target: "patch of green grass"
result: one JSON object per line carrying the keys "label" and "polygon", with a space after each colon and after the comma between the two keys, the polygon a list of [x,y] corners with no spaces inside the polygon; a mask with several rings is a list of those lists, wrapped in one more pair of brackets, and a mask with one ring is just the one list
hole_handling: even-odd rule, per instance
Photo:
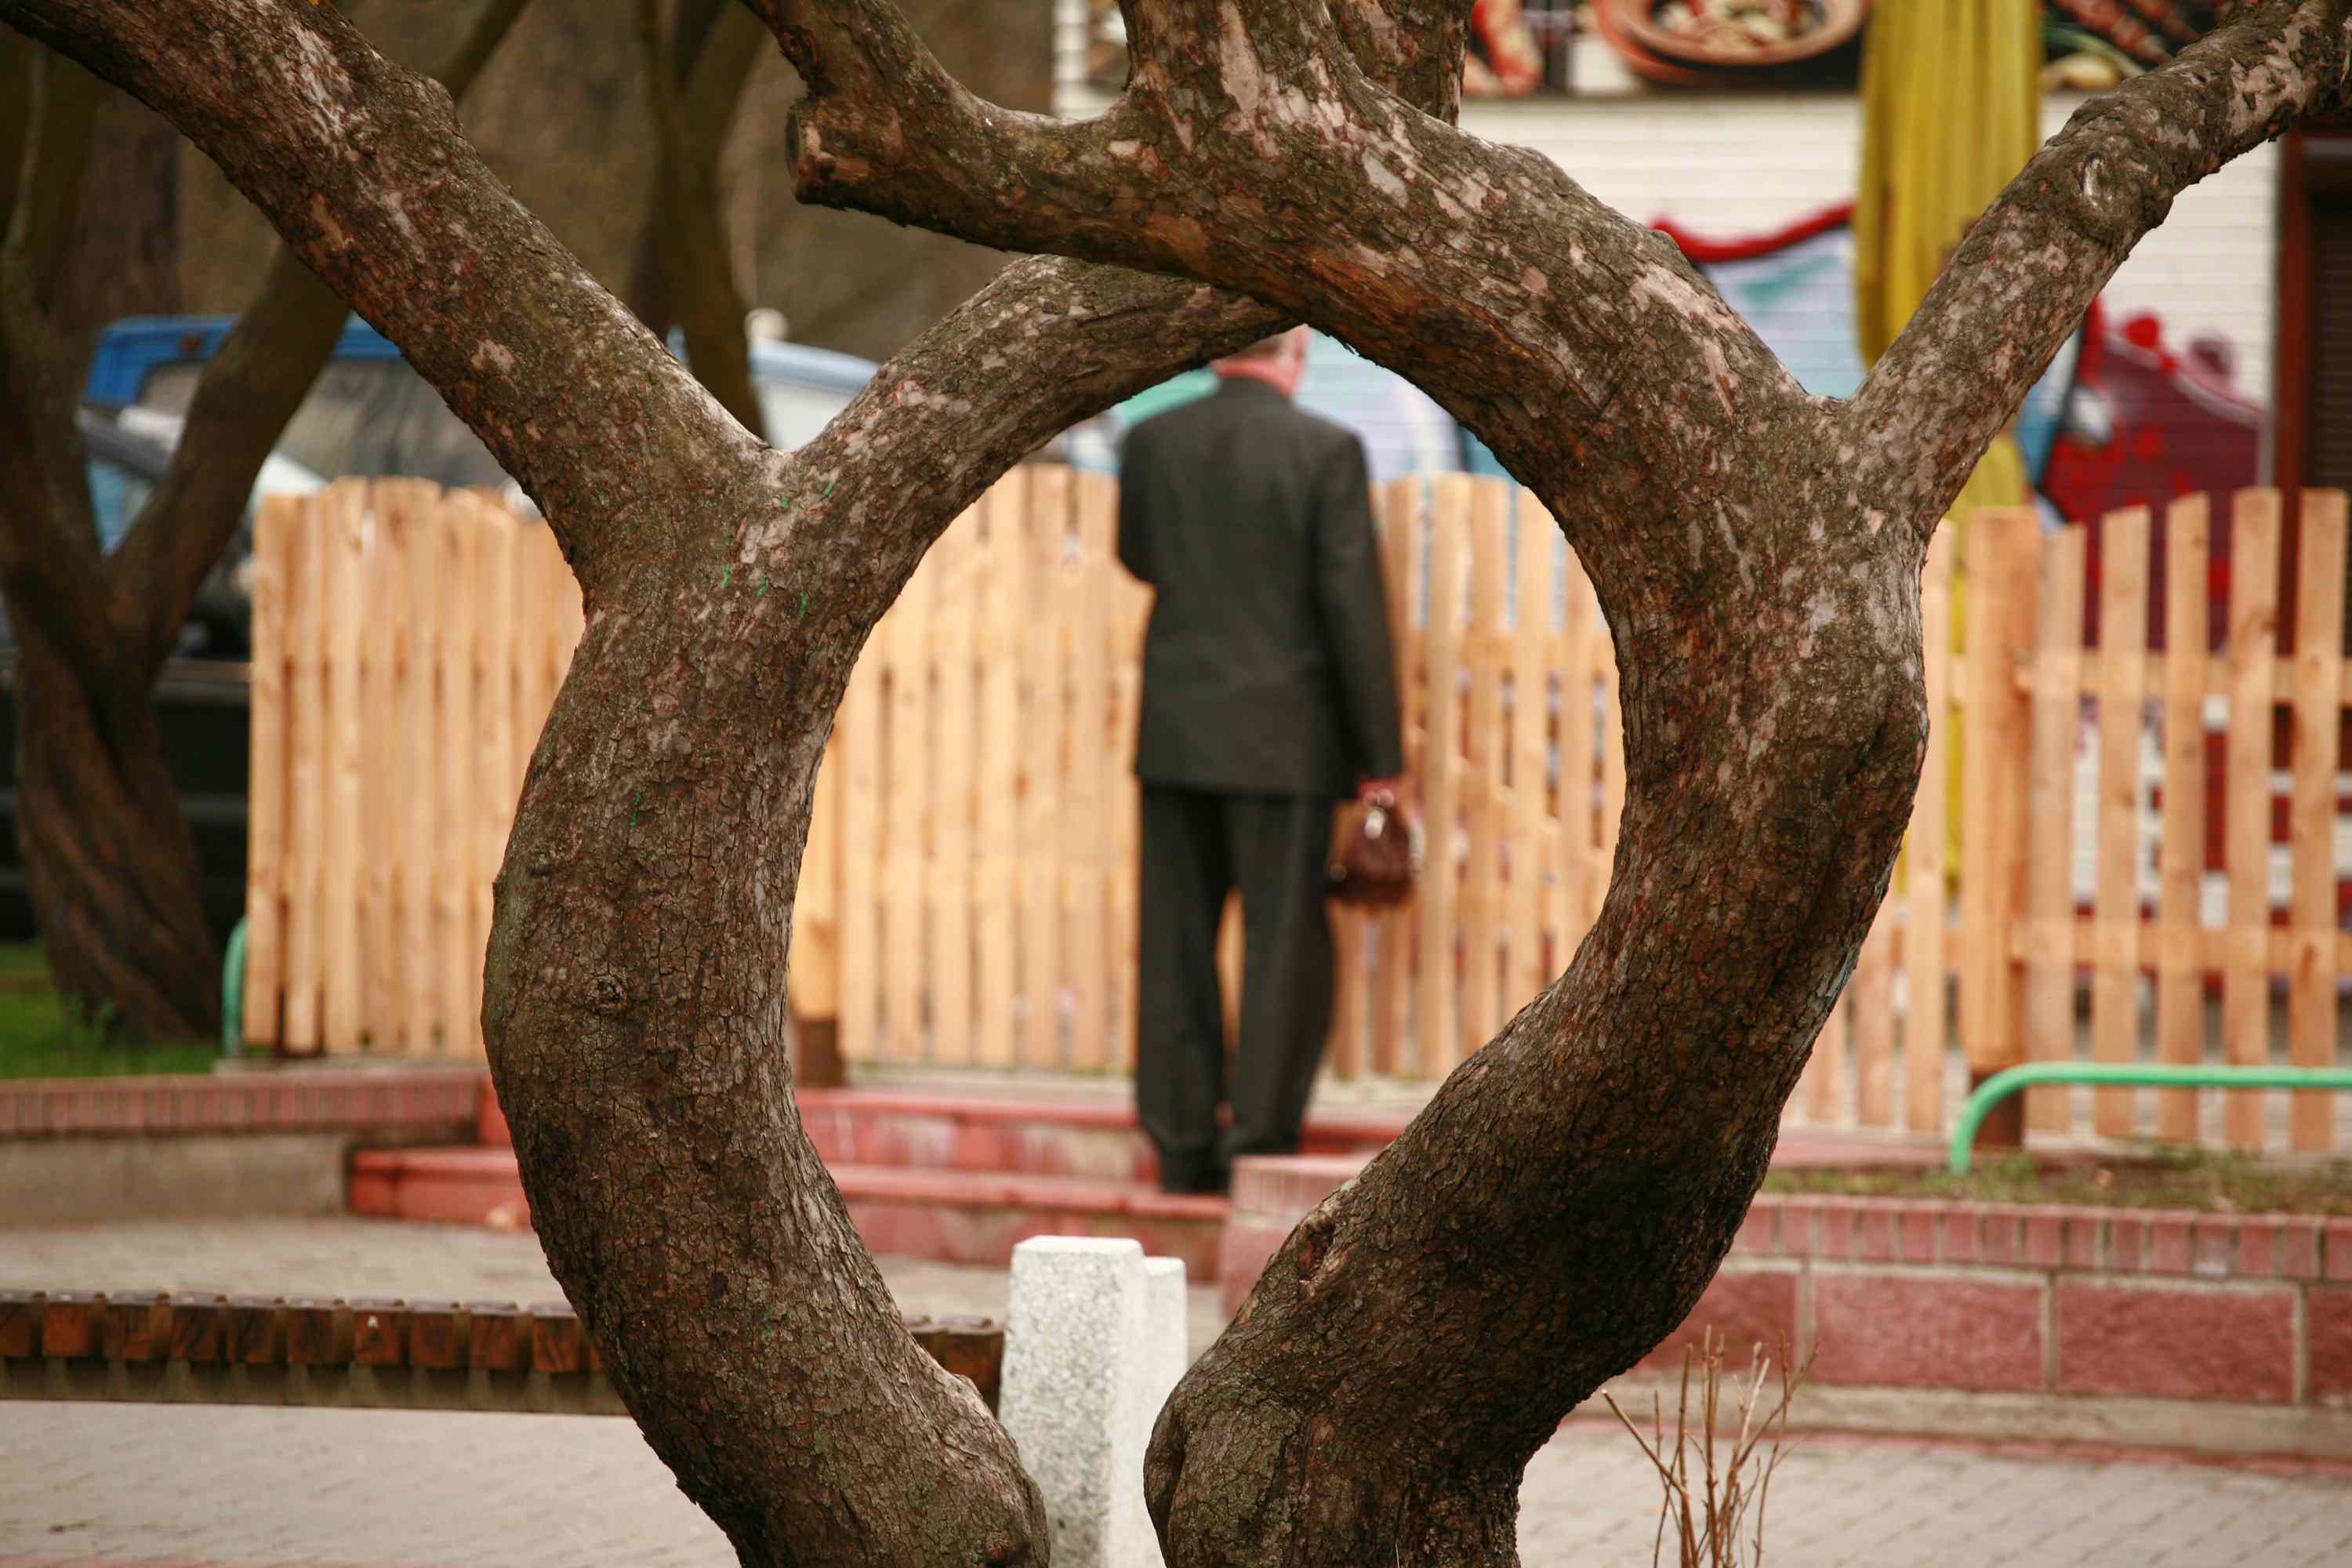
{"label": "patch of green grass", "polygon": [[1913,1172],[1815,1170],[1776,1171],[1768,1175],[1762,1190],[1777,1194],[1949,1199],[2001,1203],[2179,1209],[2221,1213],[2281,1213],[2352,1215],[2352,1163],[2280,1164],[2233,1152],[2152,1145],[2126,1155],[2047,1163],[2020,1152],[1982,1159],[1967,1176],[1940,1171]]}
{"label": "patch of green grass", "polygon": [[0,1079],[210,1072],[217,1055],[217,1047],[204,1041],[131,1042],[110,1040],[101,1027],[79,1016],[54,990],[41,983],[46,973],[37,947],[31,944],[0,944]]}

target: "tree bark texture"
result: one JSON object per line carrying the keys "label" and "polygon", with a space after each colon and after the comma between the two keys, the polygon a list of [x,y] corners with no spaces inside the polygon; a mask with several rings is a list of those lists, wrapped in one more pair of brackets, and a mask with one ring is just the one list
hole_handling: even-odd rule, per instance
{"label": "tree bark texture", "polygon": [[[746,436],[486,174],[432,93],[375,57],[331,12],[282,0],[0,0],[0,14],[164,109],[444,393],[550,512],[584,589],[589,626],[530,766],[499,887],[484,1005],[493,1068],[548,1256],[655,1447],[751,1563],[1039,1562],[1040,1510],[1000,1429],[913,1349],[797,1121],[782,1058],[782,968],[814,769],[856,652],[933,536],[1000,471],[1063,426],[1205,353],[1303,316],[1414,378],[1470,424],[1550,506],[1599,588],[1622,671],[1628,787],[1617,864],[1601,917],[1564,973],[1451,1079],[1401,1140],[1293,1233],[1229,1332],[1177,1389],[1154,1435],[1147,1489],[1171,1563],[1512,1563],[1517,1479],[1564,1414],[1671,1330],[1715,1271],[1767,1165],[1783,1104],[1884,893],[1925,741],[1916,576],[1936,518],[2113,263],[2205,163],[2190,155],[2126,161],[2104,116],[2151,111],[2243,146],[2345,89],[2346,35],[2320,7],[2263,6],[2074,123],[1979,222],[1970,279],[1947,284],[1853,401],[1810,398],[1664,240],[1624,221],[1543,160],[1464,136],[1450,122],[1465,5],[1130,0],[1131,86],[1103,120],[1072,127],[1003,110],[962,89],[883,0],[759,4],[809,88],[790,146],[806,195],[1068,259],[1022,261],[882,371],[816,441],[785,457]],[[1990,297],[2000,324],[1939,356],[1940,332]]]}
{"label": "tree bark texture", "polygon": [[1508,1563],[1521,1469],[1564,1414],[1669,1332],[1711,1279],[1769,1163],[1780,1110],[1884,894],[1926,741],[1916,585],[1926,542],[1968,472],[2109,274],[2184,186],[2345,88],[2342,15],[2273,5],[2080,113],[1979,222],[1929,301],[1851,405],[1808,397],[1666,242],[1600,208],[1562,172],[1400,110],[1360,79],[1313,6],[1241,14],[1192,0],[1130,0],[1131,85],[1103,119],[1080,126],[1029,121],[973,100],[870,5],[782,4],[782,37],[812,87],[790,138],[803,193],[1014,246],[1190,274],[1282,304],[1423,384],[1549,503],[1595,581],[1622,672],[1628,785],[1617,860],[1601,915],[1564,974],[1456,1073],[1401,1140],[1293,1233],[1225,1337],[1186,1377],[1160,1419],[1147,1476],[1171,1563]]}
{"label": "tree bark texture", "polygon": [[17,719],[16,812],[28,896],[38,915],[45,959],[58,989],[98,1021],[165,1037],[201,1037],[218,1027],[219,955],[205,920],[194,843],[163,760],[154,706],[143,689],[110,694],[83,682],[38,633],[20,633],[10,684]]}
{"label": "tree bark texture", "polygon": [[[219,1026],[217,956],[205,919],[194,846],[167,772],[151,692],[205,576],[236,531],[258,470],[333,352],[348,310],[300,259],[280,246],[257,295],[205,367],[168,468],[111,554],[99,552],[74,418],[83,342],[103,318],[89,315],[91,283],[68,291],[65,280],[114,270],[115,247],[75,238],[76,215],[113,201],[117,159],[89,155],[109,123],[172,130],[149,109],[97,82],[65,57],[45,52],[46,82],[0,154],[29,175],[0,212],[0,452],[19,481],[0,502],[0,594],[21,633],[16,664],[18,804],[15,826],[47,964],[63,992],[134,1036],[206,1037]],[[473,83],[523,7],[524,0],[488,0],[448,55],[442,79],[457,94]],[[152,266],[124,265],[126,276],[161,276]]]}

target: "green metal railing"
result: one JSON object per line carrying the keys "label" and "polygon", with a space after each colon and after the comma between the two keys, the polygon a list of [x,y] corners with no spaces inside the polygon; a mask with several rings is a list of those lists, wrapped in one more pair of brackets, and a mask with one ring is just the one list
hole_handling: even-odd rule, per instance
{"label": "green metal railing", "polygon": [[1948,1168],[1953,1174],[1965,1174],[1970,1170],[1973,1143],[1981,1124],[1992,1107],[2006,1097],[2030,1086],[2056,1083],[2131,1087],[2352,1090],[2352,1069],[2280,1067],[2191,1066],[2045,1062],[2022,1065],[2000,1071],[1976,1088],[1962,1107],[1950,1141]]}
{"label": "green metal railing", "polygon": [[247,942],[247,922],[242,917],[234,929],[226,946],[222,976],[222,1053],[226,1058],[240,1055],[242,1047],[242,994]]}

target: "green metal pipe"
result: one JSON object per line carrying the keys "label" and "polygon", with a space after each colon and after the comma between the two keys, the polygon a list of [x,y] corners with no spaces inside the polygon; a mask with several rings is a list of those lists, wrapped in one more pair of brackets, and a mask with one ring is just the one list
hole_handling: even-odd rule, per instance
{"label": "green metal pipe", "polygon": [[242,917],[234,929],[226,946],[222,976],[222,1056],[238,1057],[242,1047],[242,994],[247,941],[247,922]]}
{"label": "green metal pipe", "polygon": [[1970,1170],[1973,1141],[1990,1110],[2002,1099],[2028,1086],[2054,1083],[2139,1087],[2352,1090],[2352,1069],[2282,1067],[2192,1066],[2043,1062],[2026,1064],[1999,1071],[1976,1089],[1963,1105],[1951,1137],[1948,1167],[1953,1174],[1965,1174]]}

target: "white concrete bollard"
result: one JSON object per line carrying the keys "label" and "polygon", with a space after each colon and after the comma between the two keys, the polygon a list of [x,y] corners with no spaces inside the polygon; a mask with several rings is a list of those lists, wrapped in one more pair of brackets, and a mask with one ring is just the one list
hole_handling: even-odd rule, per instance
{"label": "white concrete bollard", "polygon": [[1144,1258],[1140,1245],[1130,1239],[1047,1237],[1023,1242],[1015,1247],[999,1414],[1045,1499],[1057,1568],[1159,1568],[1161,1560],[1142,1497],[1142,1464],[1152,1422],[1185,1363],[1183,1268],[1181,1260]]}
{"label": "white concrete bollard", "polygon": [[1181,1258],[1150,1258],[1146,1259],[1147,1348],[1153,1360],[1145,1378],[1144,1415],[1146,1441],[1163,1405],[1188,1366],[1187,1268]]}

